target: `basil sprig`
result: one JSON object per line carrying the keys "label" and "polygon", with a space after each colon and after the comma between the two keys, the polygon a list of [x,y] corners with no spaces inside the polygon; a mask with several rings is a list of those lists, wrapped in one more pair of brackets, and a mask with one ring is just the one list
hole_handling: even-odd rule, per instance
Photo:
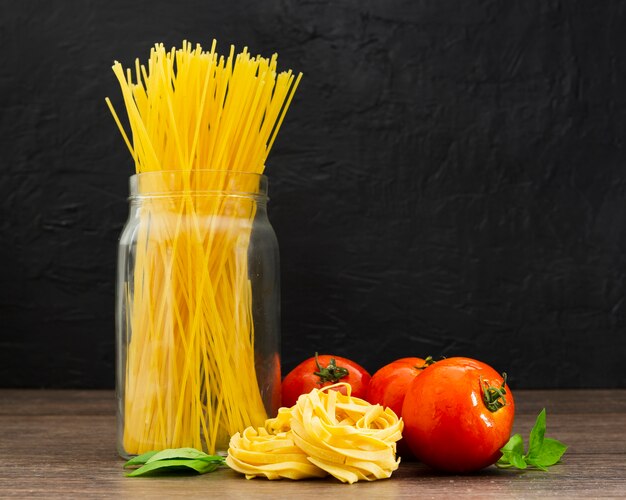
{"label": "basil sprig", "polygon": [[534,468],[545,471],[548,467],[558,463],[568,447],[563,443],[557,440],[545,437],[546,425],[546,412],[544,408],[538,416],[530,434],[528,452],[524,454],[524,445],[522,436],[518,434],[513,435],[504,447],[500,450],[504,456],[495,464],[499,467],[504,468],[514,467],[520,469]]}
{"label": "basil sprig", "polygon": [[221,465],[225,464],[223,456],[209,455],[193,448],[179,448],[175,449],[168,449],[161,451],[150,451],[135,457],[124,464],[124,468],[139,467],[125,475],[128,477],[135,477],[147,475],[155,475],[160,473],[185,472],[194,471],[200,474],[204,474],[215,470]]}

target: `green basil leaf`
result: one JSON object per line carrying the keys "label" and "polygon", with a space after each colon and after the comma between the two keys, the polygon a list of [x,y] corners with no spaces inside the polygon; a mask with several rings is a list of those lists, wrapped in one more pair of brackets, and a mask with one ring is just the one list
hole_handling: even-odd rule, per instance
{"label": "green basil leaf", "polygon": [[524,454],[523,439],[520,434],[514,434],[509,440],[506,444],[500,451],[505,455],[508,453],[513,453],[522,455]]}
{"label": "green basil leaf", "polygon": [[219,456],[213,456],[209,455],[205,457],[199,457],[198,460],[202,460],[202,461],[210,463],[214,463],[218,465],[222,465],[225,464],[225,457]]}
{"label": "green basil leaf", "polygon": [[551,466],[559,462],[560,459],[567,449],[567,445],[557,440],[549,438],[545,438],[540,453],[537,457],[533,457],[533,464],[542,467],[546,467]]}
{"label": "green basil leaf", "polygon": [[538,469],[542,471],[547,471],[549,470],[545,467],[541,465],[534,462],[534,459],[529,458],[525,458],[528,463],[528,465],[534,468]]}
{"label": "green basil leaf", "polygon": [[520,434],[516,434],[510,438],[504,447],[500,450],[503,455],[496,463],[496,466],[503,468],[515,467],[519,469],[525,469],[529,466],[543,471],[547,471],[547,467],[551,466],[559,462],[560,459],[567,449],[566,445],[554,439],[549,438],[545,438],[546,422],[546,412],[544,408],[537,417],[535,424],[530,434],[529,447],[528,453],[524,456],[524,447],[523,440]]}
{"label": "green basil leaf", "polygon": [[519,469],[525,469],[527,468],[527,464],[525,460],[523,455],[519,454],[511,454],[509,458],[510,463],[515,467]]}
{"label": "green basil leaf", "polygon": [[132,458],[124,464],[124,468],[140,465],[144,465],[151,457],[158,453],[157,451],[150,451]]}
{"label": "green basil leaf", "polygon": [[522,469],[526,468],[527,465],[524,459],[523,454],[524,454],[523,439],[520,434],[514,434],[509,440],[505,446],[500,450],[503,454],[502,458],[498,461],[497,466],[504,467],[513,466]]}
{"label": "green basil leaf", "polygon": [[535,458],[540,455],[546,429],[546,411],[544,407],[538,416],[530,434],[529,443],[529,448],[527,458]]}
{"label": "green basil leaf", "polygon": [[171,459],[167,460],[161,460],[149,463],[125,475],[128,477],[135,477],[157,473],[167,473],[185,471],[194,471],[200,474],[211,472],[218,468],[218,464],[208,462],[201,460],[179,459]]}
{"label": "green basil leaf", "polygon": [[213,458],[213,457],[205,453],[194,448],[177,448],[175,449],[168,449],[160,451],[147,460],[146,463],[150,463],[161,460],[174,459],[190,459],[194,460],[198,459]]}

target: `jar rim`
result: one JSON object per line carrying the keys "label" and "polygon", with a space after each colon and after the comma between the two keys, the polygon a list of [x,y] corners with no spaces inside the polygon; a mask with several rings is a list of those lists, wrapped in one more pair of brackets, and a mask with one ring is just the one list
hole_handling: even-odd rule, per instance
{"label": "jar rim", "polygon": [[175,169],[166,169],[164,170],[158,170],[136,173],[130,176],[139,178],[142,177],[159,174],[166,175],[188,173],[205,173],[228,174],[260,178],[268,179],[265,174],[241,170],[221,169],[193,169],[189,170]]}
{"label": "jar rim", "polygon": [[229,196],[252,197],[262,200],[267,199],[267,177],[260,173],[221,169],[204,169],[182,170],[159,170],[137,173],[130,176],[129,183],[130,199],[177,196],[193,193],[194,196]]}

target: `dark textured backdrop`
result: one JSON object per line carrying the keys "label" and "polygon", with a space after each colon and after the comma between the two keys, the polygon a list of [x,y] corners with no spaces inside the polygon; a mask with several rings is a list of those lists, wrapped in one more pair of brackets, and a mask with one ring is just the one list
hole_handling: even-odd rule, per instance
{"label": "dark textured backdrop", "polygon": [[115,58],[128,65],[138,56],[145,59],[154,41],[178,46],[183,39],[208,45],[214,36],[224,52],[230,43],[266,54],[278,51],[280,64],[306,73],[269,163],[270,215],[281,244],[283,288],[283,353],[286,370],[317,350],[349,356],[373,370],[396,357],[408,355],[471,355],[509,372],[513,387],[626,386],[626,192],[626,1],[316,1],[140,2],[82,1],[2,1],[0,9],[0,386],[105,387],[113,386],[115,257],[117,238],[126,217],[127,177],[132,173],[132,163],[103,100],[107,94],[119,103],[119,91],[109,66]]}

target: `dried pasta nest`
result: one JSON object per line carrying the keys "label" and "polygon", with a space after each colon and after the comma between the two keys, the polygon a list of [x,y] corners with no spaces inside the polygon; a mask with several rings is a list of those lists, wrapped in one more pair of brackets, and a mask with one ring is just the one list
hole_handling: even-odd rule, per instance
{"label": "dried pasta nest", "polygon": [[[396,443],[402,436],[403,422],[391,409],[369,403],[358,398],[351,397],[349,384],[340,383],[302,395],[292,408],[281,408],[276,418],[267,420],[264,428],[255,429],[251,427],[231,438],[226,461],[231,468],[246,475],[248,479],[261,476],[269,479],[322,477],[328,473],[343,482],[352,483],[361,480],[369,481],[387,478],[398,468],[400,459],[396,457]],[[336,390],[340,386],[346,386],[347,396]]]}

